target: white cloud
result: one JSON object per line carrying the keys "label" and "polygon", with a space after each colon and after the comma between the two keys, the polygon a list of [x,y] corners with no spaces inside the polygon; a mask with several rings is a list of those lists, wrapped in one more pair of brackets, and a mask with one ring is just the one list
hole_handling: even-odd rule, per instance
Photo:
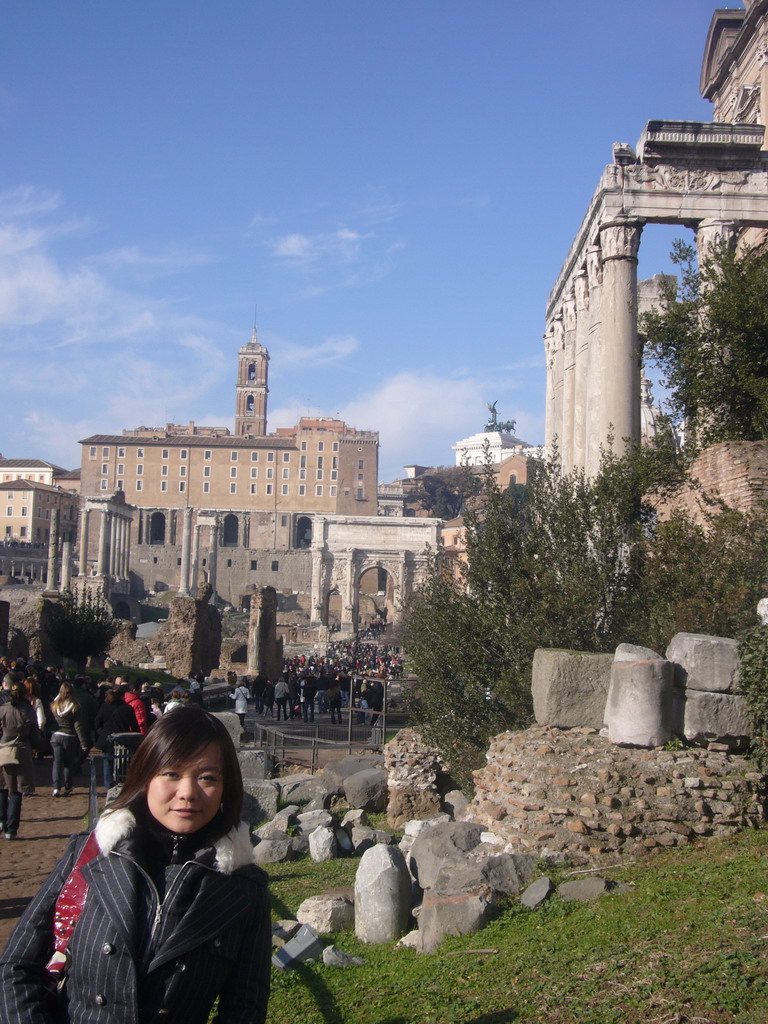
{"label": "white cloud", "polygon": [[22,185],[0,192],[0,218],[11,218],[26,217],[39,213],[50,212],[59,208],[61,204],[61,197],[59,193],[29,185]]}
{"label": "white cloud", "polygon": [[308,367],[325,365],[343,360],[353,354],[360,347],[356,337],[349,335],[344,336],[330,336],[315,345],[302,345],[282,340],[278,340],[270,344],[270,352],[279,364],[280,368],[294,366]]}
{"label": "white cloud", "polygon": [[137,246],[126,246],[102,254],[91,261],[102,265],[120,268],[129,268],[138,271],[150,271],[156,273],[174,273],[196,266],[202,266],[214,262],[214,257],[205,253],[171,247],[163,251],[151,252],[143,250]]}
{"label": "white cloud", "polygon": [[374,237],[372,233],[362,233],[345,227],[333,232],[311,235],[296,233],[285,235],[272,240],[270,244],[273,255],[280,260],[289,261],[293,264],[306,267],[322,260],[340,261],[344,263],[353,262],[360,258],[363,242]]}

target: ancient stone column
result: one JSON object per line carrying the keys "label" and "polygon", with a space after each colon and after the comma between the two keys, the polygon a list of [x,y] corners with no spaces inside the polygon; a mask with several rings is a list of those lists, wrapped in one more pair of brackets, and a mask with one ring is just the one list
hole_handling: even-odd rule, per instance
{"label": "ancient stone column", "polygon": [[587,408],[587,384],[589,337],[589,286],[587,273],[584,269],[574,277],[574,298],[576,322],[574,344],[575,363],[574,370],[573,438],[572,443],[572,467],[583,470],[585,464]]}
{"label": "ancient stone column", "polygon": [[110,515],[109,550],[108,569],[109,575],[113,576],[117,575],[116,569],[117,541],[119,518],[115,515]]}
{"label": "ancient stone column", "polygon": [[72,562],[72,548],[73,546],[71,541],[64,541],[62,545],[61,577],[60,588],[61,591],[67,591],[71,589]]}
{"label": "ancient stone column", "polygon": [[605,444],[612,433],[614,451],[619,454],[626,450],[627,444],[640,441],[640,358],[637,327],[637,256],[643,224],[635,221],[617,221],[603,226],[600,231],[603,273],[602,292],[602,333],[603,341],[602,390],[598,428],[598,443]]}
{"label": "ancient stone column", "polygon": [[200,525],[196,523],[193,528],[193,547],[192,551],[190,581],[189,585],[192,596],[196,598],[197,594],[199,574],[200,550],[200,537],[201,529]]}
{"label": "ancient stone column", "polygon": [[594,476],[599,468],[600,456],[600,439],[599,434],[600,406],[603,387],[603,349],[604,343],[602,333],[602,284],[603,280],[602,253],[600,246],[596,245],[587,250],[586,262],[589,296],[588,343],[586,398],[585,449],[585,470],[588,476]]}
{"label": "ancient stone column", "polygon": [[556,436],[553,441],[557,440],[558,450],[562,452],[563,413],[564,401],[563,397],[564,345],[564,332],[563,315],[561,310],[555,317],[553,321],[553,347],[554,351],[553,358],[553,414]]}
{"label": "ancient stone column", "polygon": [[545,424],[545,449],[550,452],[557,430],[554,413],[554,328],[551,321],[547,326],[543,339],[545,352],[546,370]]}
{"label": "ancient stone column", "polygon": [[80,546],[79,559],[79,575],[83,576],[87,576],[88,555],[89,531],[89,509],[85,507],[81,510],[80,527],[80,535],[79,542]]}
{"label": "ancient stone column", "polygon": [[60,509],[52,509],[50,519],[47,581],[46,585],[48,590],[55,590],[57,585],[58,565],[58,549],[59,533]]}
{"label": "ancient stone column", "polygon": [[214,522],[210,528],[210,546],[208,560],[208,575],[210,584],[212,588],[210,603],[216,605],[217,566],[218,558],[219,532],[219,518],[217,514]]}
{"label": "ancient stone column", "polygon": [[342,630],[345,628],[357,631],[357,617],[358,605],[355,592],[355,548],[349,550],[345,570],[345,590],[342,603]]}
{"label": "ancient stone column", "polygon": [[181,549],[181,563],[179,577],[178,594],[182,596],[189,596],[189,578],[192,532],[192,508],[188,507],[184,509],[183,518],[182,540]]}
{"label": "ancient stone column", "polygon": [[312,619],[313,624],[318,624],[322,622],[323,608],[322,577],[322,568],[323,562],[322,549],[318,547],[313,547],[312,552],[312,566],[310,603]]}
{"label": "ancient stone column", "polygon": [[725,244],[728,249],[733,249],[737,242],[740,229],[740,225],[736,222],[711,219],[706,219],[699,222],[696,228],[696,244],[700,268],[706,259],[720,246]]}
{"label": "ancient stone column", "polygon": [[99,537],[99,543],[97,569],[98,575],[103,576],[107,575],[108,567],[108,556],[110,516],[108,509],[104,508],[101,511],[101,517]]}
{"label": "ancient stone column", "polygon": [[571,285],[568,295],[563,304],[563,393],[561,456],[561,464],[563,471],[568,472],[573,466],[574,410],[575,394],[575,355],[576,315],[573,285]]}

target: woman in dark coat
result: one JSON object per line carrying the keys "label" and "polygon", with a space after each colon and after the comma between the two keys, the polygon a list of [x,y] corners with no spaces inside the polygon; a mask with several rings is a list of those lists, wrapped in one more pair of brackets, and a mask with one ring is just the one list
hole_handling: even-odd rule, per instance
{"label": "woman in dark coat", "polygon": [[114,784],[113,772],[114,768],[114,744],[110,737],[118,733],[139,733],[139,727],[133,707],[125,703],[122,690],[115,688],[107,691],[104,697],[104,702],[98,710],[94,724],[95,732],[95,745],[103,754],[103,780],[105,789],[110,789]]}
{"label": "woman in dark coat", "polygon": [[216,1024],[263,1024],[266,1018],[271,962],[271,927],[265,875],[254,863],[248,827],[239,821],[243,792],[238,759],[227,730],[218,719],[199,708],[187,706],[165,716],[153,726],[134,756],[123,790],[96,826],[93,858],[80,867],[88,888],[83,909],[76,919],[66,953],[71,962],[56,1012],[50,1008],[45,966],[64,960],[59,952],[53,959],[55,902],[90,837],[83,834],[72,837],[67,852],[22,917],[0,959],[0,1020],[56,1024],[175,1022],[206,1024],[217,997]]}
{"label": "woman in dark coat", "polygon": [[22,682],[15,681],[10,684],[7,703],[0,706],[0,748],[5,747],[6,751],[13,745],[16,751],[16,763],[0,766],[0,827],[7,840],[16,839],[20,823],[23,789],[34,786],[33,749],[38,749],[41,741],[41,735],[33,707],[26,699],[26,690]]}

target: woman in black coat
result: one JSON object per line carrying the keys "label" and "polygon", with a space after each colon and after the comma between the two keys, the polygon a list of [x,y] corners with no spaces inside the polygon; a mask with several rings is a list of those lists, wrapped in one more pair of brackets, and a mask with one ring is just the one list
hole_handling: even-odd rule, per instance
{"label": "woman in black coat", "polygon": [[98,710],[94,723],[95,735],[95,745],[103,754],[103,780],[105,789],[110,789],[114,784],[113,772],[114,768],[114,744],[110,737],[118,733],[139,733],[139,727],[133,707],[125,702],[123,693],[120,689],[114,688],[107,691],[104,696],[104,702]]}
{"label": "woman in black coat", "polygon": [[[218,997],[217,1024],[264,1024],[270,980],[271,926],[265,875],[254,863],[248,826],[239,822],[243,792],[237,756],[227,730],[217,718],[196,707],[179,708],[153,725],[134,756],[121,795],[101,817],[92,838],[83,834],[73,836],[62,860],[24,913],[0,958],[0,1020],[56,1024],[175,1022],[205,1024]],[[65,952],[54,953],[54,916],[57,900],[77,864],[88,889]],[[45,971],[68,961],[67,979],[52,1008]],[[87,844],[93,859],[79,859]]]}

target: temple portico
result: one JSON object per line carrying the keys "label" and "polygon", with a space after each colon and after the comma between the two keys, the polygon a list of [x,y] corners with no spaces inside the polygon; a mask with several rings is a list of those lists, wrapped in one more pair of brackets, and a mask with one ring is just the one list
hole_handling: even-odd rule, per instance
{"label": "temple portico", "polygon": [[734,245],[744,228],[768,228],[768,154],[762,149],[764,130],[761,125],[650,121],[643,132],[636,153],[624,143],[613,146],[614,162],[607,166],[548,301],[544,339],[547,370],[546,445],[551,450],[556,444],[564,471],[579,467],[592,476],[599,467],[600,451],[611,440],[616,453],[641,440],[641,344],[638,335],[638,298],[637,257],[644,225],[658,223],[694,228],[700,258],[722,243]]}

